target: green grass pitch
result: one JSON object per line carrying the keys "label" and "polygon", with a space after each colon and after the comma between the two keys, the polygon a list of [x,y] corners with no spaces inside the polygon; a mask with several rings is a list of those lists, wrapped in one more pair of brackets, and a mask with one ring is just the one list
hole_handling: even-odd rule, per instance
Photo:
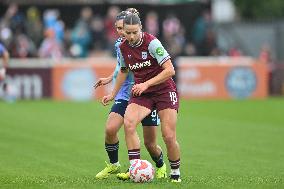
{"label": "green grass pitch", "polygon": [[[161,188],[165,189],[182,188],[284,188],[284,98],[270,98],[266,100],[199,101],[181,101],[177,130],[177,134],[181,149],[181,160],[182,184],[169,183],[165,180],[155,180],[151,183],[139,184],[117,180],[114,175],[106,180],[98,180],[94,178],[95,174],[102,169],[107,158],[104,148],[104,125],[110,106],[104,107],[97,102],[86,102],[82,103],[68,102],[58,102],[46,100],[38,101],[21,101],[11,104],[0,102],[0,188],[112,188],[117,189],[138,188]],[[128,165],[127,153],[124,140],[123,130],[120,130],[120,150],[119,157],[124,170]],[[144,147],[142,147],[142,159],[151,160]],[[159,135],[159,142],[165,152],[165,146]],[[141,136],[141,129],[139,125],[138,129]]]}

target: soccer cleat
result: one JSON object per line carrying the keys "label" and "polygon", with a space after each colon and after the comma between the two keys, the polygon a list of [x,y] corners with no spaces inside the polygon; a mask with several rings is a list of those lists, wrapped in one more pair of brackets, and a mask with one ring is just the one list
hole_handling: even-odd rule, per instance
{"label": "soccer cleat", "polygon": [[180,183],[181,181],[181,179],[180,178],[176,179],[172,179],[171,177],[171,182],[174,183]]}
{"label": "soccer cleat", "polygon": [[130,178],[130,174],[128,170],[124,173],[119,173],[116,175],[119,180],[123,180],[123,181],[131,179]]}
{"label": "soccer cleat", "polygon": [[120,171],[120,167],[119,163],[118,165],[110,164],[112,163],[108,164],[106,161],[106,164],[107,166],[95,176],[98,179],[103,179],[107,178],[110,174],[114,174]]}
{"label": "soccer cleat", "polygon": [[167,178],[167,173],[166,166],[165,162],[162,167],[158,168],[156,168],[156,178],[159,179],[163,178]]}
{"label": "soccer cleat", "polygon": [[170,177],[170,181],[173,183],[180,183],[181,182],[180,175],[171,175]]}

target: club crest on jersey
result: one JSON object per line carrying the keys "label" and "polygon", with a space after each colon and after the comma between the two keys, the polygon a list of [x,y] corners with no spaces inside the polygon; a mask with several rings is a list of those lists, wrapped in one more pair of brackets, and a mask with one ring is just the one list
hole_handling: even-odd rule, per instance
{"label": "club crest on jersey", "polygon": [[142,59],[145,59],[143,60],[147,59],[147,52],[143,51],[145,52],[142,52]]}
{"label": "club crest on jersey", "polygon": [[128,56],[128,59],[132,59],[130,58],[132,57],[130,53]]}

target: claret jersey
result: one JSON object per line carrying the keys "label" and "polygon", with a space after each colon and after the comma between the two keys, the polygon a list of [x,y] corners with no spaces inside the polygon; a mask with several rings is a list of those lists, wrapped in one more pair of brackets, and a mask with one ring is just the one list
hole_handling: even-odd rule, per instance
{"label": "claret jersey", "polygon": [[[134,76],[135,84],[142,83],[156,76],[163,71],[162,64],[169,60],[170,56],[163,46],[159,40],[152,35],[145,32],[143,32],[141,40],[134,46],[129,45],[128,41],[126,40],[121,43],[120,48],[121,54],[120,52],[121,58],[120,56],[121,69],[128,69],[133,72]],[[176,86],[172,78],[171,78],[162,83],[148,88],[144,93],[155,92],[162,93],[171,91],[176,90]]]}

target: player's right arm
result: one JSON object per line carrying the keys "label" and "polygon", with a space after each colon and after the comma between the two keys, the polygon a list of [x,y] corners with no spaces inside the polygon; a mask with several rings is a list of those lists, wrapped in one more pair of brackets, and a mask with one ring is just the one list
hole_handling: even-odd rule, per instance
{"label": "player's right arm", "polygon": [[[115,74],[116,70],[114,70],[112,74],[109,76],[105,78],[99,78],[99,80],[95,83],[94,87],[95,89],[100,86],[109,84],[112,80],[113,82],[113,78]],[[119,38],[119,40],[118,38],[115,44],[115,48],[116,54],[118,61],[120,58],[120,52],[119,45],[121,44],[121,40],[123,39]],[[119,61],[118,64],[119,66]]]}
{"label": "player's right arm", "polygon": [[109,84],[113,79],[114,71],[111,75],[105,78],[99,78],[98,80],[94,85],[94,87],[95,89],[100,86]]}
{"label": "player's right arm", "polygon": [[127,68],[124,60],[122,54],[121,56],[121,52],[120,55],[119,59],[121,67],[120,66],[120,71],[118,73],[116,81],[114,87],[112,91],[109,95],[104,96],[101,102],[104,106],[108,105],[115,97],[119,91],[121,87],[126,79],[128,74],[128,68]]}

